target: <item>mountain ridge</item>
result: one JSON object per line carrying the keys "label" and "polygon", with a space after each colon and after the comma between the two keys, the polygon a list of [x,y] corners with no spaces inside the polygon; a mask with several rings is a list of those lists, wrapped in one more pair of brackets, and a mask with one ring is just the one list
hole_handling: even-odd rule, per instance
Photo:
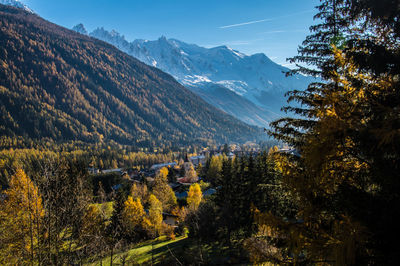
{"label": "mountain ridge", "polygon": [[[114,30],[108,31],[101,27],[91,31],[88,35],[107,42],[147,64],[154,66],[172,75],[182,84],[198,94],[209,103],[242,120],[260,126],[267,126],[263,121],[273,121],[284,114],[279,110],[287,103],[284,94],[288,91],[294,89],[304,89],[314,79],[299,75],[288,77],[284,74],[290,69],[277,64],[262,53],[246,55],[225,45],[210,48],[206,48],[193,44],[189,44],[176,39],[167,39],[164,35],[154,41],[139,39],[130,42],[126,40],[124,36]],[[225,108],[214,104],[223,101],[223,95],[216,96],[209,93],[208,89],[211,85],[222,86],[243,98],[235,106],[236,112],[232,112],[232,108]],[[254,109],[262,116],[261,120],[256,117],[248,119],[252,114]],[[243,107],[248,100],[253,104],[250,109]],[[231,97],[227,92],[224,97]]]}
{"label": "mountain ridge", "polygon": [[0,5],[0,100],[1,104],[0,117],[0,136],[24,136],[34,139],[46,137],[59,141],[80,140],[89,142],[108,141],[139,146],[168,146],[192,144],[207,145],[211,143],[240,142],[254,140],[260,136],[260,130],[239,121],[206,103],[199,97],[181,85],[170,75],[156,68],[147,65],[124,53],[108,43],[83,35],[46,21],[38,16],[16,8]]}

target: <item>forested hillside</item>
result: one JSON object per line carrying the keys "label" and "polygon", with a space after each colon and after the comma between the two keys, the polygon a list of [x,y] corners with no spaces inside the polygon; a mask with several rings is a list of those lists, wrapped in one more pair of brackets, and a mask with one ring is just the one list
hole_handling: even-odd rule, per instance
{"label": "forested hillside", "polygon": [[148,66],[105,43],[79,34],[46,21],[35,15],[10,7],[0,6],[0,135],[13,137],[20,136],[35,140],[46,138],[59,142],[73,141],[77,140],[91,143],[111,140],[118,143],[145,147],[154,146],[166,146],[195,144],[206,144],[214,142],[244,141],[257,138],[258,130],[243,123],[209,105],[200,98],[176,82],[173,77],[155,68]]}

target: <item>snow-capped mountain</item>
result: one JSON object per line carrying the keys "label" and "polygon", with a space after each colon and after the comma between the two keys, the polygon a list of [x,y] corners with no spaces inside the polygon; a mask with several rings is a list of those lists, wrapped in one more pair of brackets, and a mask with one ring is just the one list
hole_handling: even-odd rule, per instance
{"label": "snow-capped mountain", "polygon": [[[160,69],[172,75],[182,84],[201,96],[208,102],[230,114],[248,123],[262,126],[266,126],[268,122],[280,116],[280,109],[286,102],[284,95],[287,91],[294,89],[305,89],[312,79],[298,74],[287,78],[285,74],[289,69],[275,63],[264,54],[256,54],[249,56],[234,50],[226,46],[215,47],[210,49],[187,43],[174,39],[168,39],[163,36],[154,41],[142,40],[127,41],[124,36],[114,30],[110,32],[102,28],[98,28],[88,35],[109,43],[144,62]],[[229,90],[235,93],[238,97],[229,93]],[[78,29],[84,28],[82,24]]]}
{"label": "snow-capped mountain", "polygon": [[71,29],[81,34],[87,35],[88,33],[86,29],[83,24],[79,24],[75,26]]}
{"label": "snow-capped mountain", "polygon": [[24,4],[17,0],[0,0],[0,4],[11,6],[23,9],[26,11],[27,11],[31,13],[35,13],[33,11]]}

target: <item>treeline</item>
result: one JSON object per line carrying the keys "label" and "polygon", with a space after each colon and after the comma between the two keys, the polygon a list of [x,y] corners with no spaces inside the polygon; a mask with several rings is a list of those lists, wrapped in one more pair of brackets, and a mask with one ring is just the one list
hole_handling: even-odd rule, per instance
{"label": "treeline", "polygon": [[[202,201],[197,211],[190,214],[186,219],[190,237],[199,241],[199,247],[206,245],[216,245],[220,249],[228,248],[228,252],[224,255],[230,259],[225,263],[232,264],[248,263],[255,241],[251,238],[258,233],[257,217],[259,213],[267,212],[287,220],[294,220],[297,210],[297,203],[289,192],[282,184],[282,176],[275,159],[275,154],[279,150],[273,147],[268,153],[264,153],[254,156],[248,156],[229,158],[225,155],[215,156],[203,167],[201,175],[216,188],[216,194]],[[209,264],[213,261],[201,260],[198,255],[195,262]]]}
{"label": "treeline", "polygon": [[24,169],[29,175],[31,172],[30,166],[32,161],[43,159],[48,157],[53,158],[58,158],[63,157],[80,161],[85,165],[85,169],[87,172],[89,167],[104,169],[127,168],[135,168],[139,170],[143,168],[148,168],[154,164],[168,162],[183,158],[183,154],[175,153],[155,153],[135,152],[124,149],[113,149],[110,147],[91,147],[85,146],[88,148],[82,150],[77,148],[70,151],[57,151],[30,149],[12,149],[0,151],[0,186],[4,188],[8,186],[9,181],[17,169]]}

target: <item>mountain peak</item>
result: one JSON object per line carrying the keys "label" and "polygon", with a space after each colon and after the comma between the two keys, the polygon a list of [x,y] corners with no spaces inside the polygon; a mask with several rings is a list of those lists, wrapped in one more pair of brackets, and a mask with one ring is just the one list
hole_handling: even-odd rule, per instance
{"label": "mountain peak", "polygon": [[0,0],[0,4],[11,6],[22,9],[30,13],[34,13],[31,9],[24,4],[17,0]]}
{"label": "mountain peak", "polygon": [[158,42],[163,43],[168,43],[169,44],[170,43],[168,39],[167,40],[166,36],[162,35],[163,36],[159,37]]}
{"label": "mountain peak", "polygon": [[[132,42],[124,41],[110,37],[110,34],[93,32],[89,35],[114,45],[125,52],[135,57],[149,65],[154,66],[172,75],[182,84],[190,88],[198,94],[203,96],[207,93],[213,94],[205,87],[213,85],[226,88],[225,92],[231,91],[258,106],[269,109],[274,113],[278,114],[282,105],[286,103],[283,95],[289,90],[294,88],[303,89],[311,82],[310,78],[299,75],[287,78],[283,72],[287,69],[275,63],[264,54],[260,53],[252,55],[247,55],[233,49],[226,45],[210,48],[206,48],[162,36],[154,41],[137,40]],[[217,101],[214,96],[207,95],[208,100],[219,108],[224,98],[221,94]],[[230,106],[224,106],[223,110],[231,114],[237,115]],[[259,121],[257,118],[252,121]],[[246,118],[244,121],[249,122]]]}
{"label": "mountain peak", "polygon": [[71,29],[81,34],[85,35],[89,34],[88,33],[83,24],[82,23],[78,24]]}

